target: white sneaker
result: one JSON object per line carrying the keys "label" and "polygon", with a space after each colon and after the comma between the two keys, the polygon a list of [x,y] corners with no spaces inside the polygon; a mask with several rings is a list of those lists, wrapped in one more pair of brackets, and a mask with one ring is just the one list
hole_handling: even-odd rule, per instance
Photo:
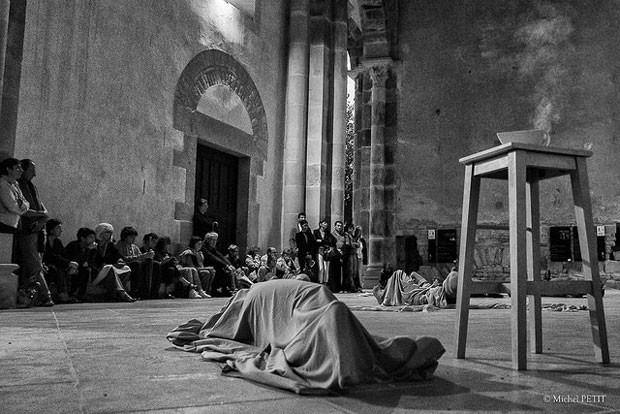
{"label": "white sneaker", "polygon": [[207,294],[204,290],[199,290],[198,293],[202,296],[200,297],[207,298],[211,298],[211,295]]}
{"label": "white sneaker", "polygon": [[188,298],[193,299],[200,299],[204,298],[194,289],[192,289],[189,291]]}

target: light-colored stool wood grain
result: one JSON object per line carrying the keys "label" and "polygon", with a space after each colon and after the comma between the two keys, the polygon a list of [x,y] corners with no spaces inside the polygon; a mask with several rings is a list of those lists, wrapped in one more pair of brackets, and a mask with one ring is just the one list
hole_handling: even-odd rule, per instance
{"label": "light-colored stool wood grain", "polygon": [[[514,369],[527,370],[527,299],[529,303],[531,352],[542,353],[541,294],[587,294],[590,319],[596,359],[605,364],[609,363],[609,353],[596,246],[586,163],[586,158],[592,155],[591,151],[538,146],[526,144],[508,143],[458,160],[465,166],[461,238],[459,258],[459,274],[457,299],[456,344],[456,358],[465,358],[470,298],[472,290],[479,291],[472,282],[475,234],[478,227],[477,219],[481,178],[508,180],[509,206],[510,266],[512,365]],[[559,284],[540,280],[540,268],[539,180],[570,174],[576,222],[578,229],[583,268],[583,275],[586,280]]]}

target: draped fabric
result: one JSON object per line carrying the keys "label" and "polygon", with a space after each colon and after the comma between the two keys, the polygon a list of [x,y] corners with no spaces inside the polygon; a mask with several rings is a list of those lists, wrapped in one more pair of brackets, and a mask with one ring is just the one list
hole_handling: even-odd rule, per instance
{"label": "draped fabric", "polygon": [[414,338],[403,336],[388,338],[372,337],[345,304],[341,302],[324,286],[309,282],[282,279],[259,283],[238,292],[221,311],[205,323],[195,319],[175,328],[167,337],[175,346],[186,351],[202,353],[202,357],[207,360],[225,362],[223,373],[302,394],[311,393],[325,393],[357,384],[387,381],[430,379],[438,364],[438,360],[445,350],[437,339],[429,337]]}
{"label": "draped fabric", "polygon": [[[374,286],[373,293],[380,305],[389,306],[414,305],[421,305],[428,304],[443,308],[447,307],[446,292],[448,289],[450,293],[453,291],[451,284],[445,282],[441,285],[435,281],[432,284],[425,281],[422,276],[414,272],[409,275],[401,270],[396,270],[388,280],[384,289],[379,286]],[[452,279],[445,278],[447,281]]]}

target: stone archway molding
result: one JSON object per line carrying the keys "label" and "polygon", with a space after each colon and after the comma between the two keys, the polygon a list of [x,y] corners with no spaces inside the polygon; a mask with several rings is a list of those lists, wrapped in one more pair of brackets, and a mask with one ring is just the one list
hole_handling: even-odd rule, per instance
{"label": "stone archway molding", "polygon": [[197,132],[193,129],[194,123],[192,119],[200,99],[203,94],[210,86],[223,85],[230,87],[240,98],[249,115],[253,131],[252,138],[256,151],[265,161],[267,153],[268,131],[266,117],[261,98],[254,82],[244,67],[231,56],[224,52],[214,49],[201,52],[190,61],[182,73],[177,84],[174,103],[174,109],[173,126],[184,133],[195,136]]}

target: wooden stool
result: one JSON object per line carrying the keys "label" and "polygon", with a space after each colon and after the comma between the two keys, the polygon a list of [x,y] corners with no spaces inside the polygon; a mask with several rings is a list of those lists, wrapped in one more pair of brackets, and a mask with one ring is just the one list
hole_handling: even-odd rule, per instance
{"label": "wooden stool", "polygon": [[[465,171],[461,237],[458,277],[456,337],[457,341],[457,359],[465,358],[469,308],[472,283],[475,234],[478,227],[477,220],[481,178],[487,178],[508,180],[509,196],[509,221],[510,249],[511,331],[512,339],[512,365],[514,369],[527,370],[527,331],[526,296],[529,302],[531,352],[542,354],[541,294],[587,294],[588,304],[596,359],[605,364],[609,363],[609,354],[598,263],[586,164],[586,158],[592,155],[591,151],[548,147],[526,144],[508,143],[459,159],[465,166]],[[565,282],[554,287],[556,282],[540,281],[540,265],[539,180],[570,174],[585,281]]]}

